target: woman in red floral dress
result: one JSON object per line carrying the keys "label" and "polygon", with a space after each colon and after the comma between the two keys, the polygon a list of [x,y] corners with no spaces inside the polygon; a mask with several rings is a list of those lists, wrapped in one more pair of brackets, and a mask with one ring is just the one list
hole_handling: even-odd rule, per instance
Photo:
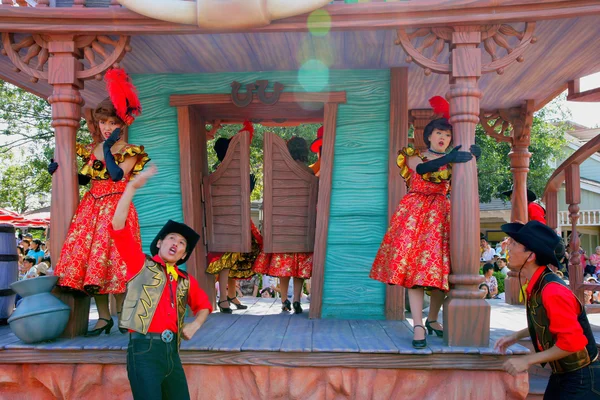
{"label": "woman in red floral dress", "polygon": [[[126,143],[121,134],[126,132],[127,126],[133,121],[134,105],[137,99],[133,88],[123,70],[112,70],[107,73],[106,79],[111,97],[102,101],[94,111],[93,115],[97,133],[94,144],[86,145],[76,144],[76,154],[83,159],[84,165],[79,173],[79,184],[86,184],[91,180],[91,188],[83,197],[74,215],[54,273],[60,278],[57,285],[93,295],[98,309],[99,319],[94,329],[88,332],[87,336],[96,336],[103,332],[109,333],[114,324],[109,312],[108,301],[108,294],[116,295],[118,311],[120,311],[126,290],[126,267],[111,239],[108,230],[118,202],[132,175],[140,173],[149,159],[144,147]],[[141,240],[137,213],[132,204],[130,208],[127,224],[131,229],[136,241],[141,244]],[[127,111],[117,109],[114,105],[122,95],[127,98],[129,107]],[[124,94],[111,90],[110,83],[118,82],[119,89],[131,85],[131,92]],[[54,162],[49,165],[49,170],[52,174],[58,168],[58,164]]]}
{"label": "woman in red floral dress", "polygon": [[[299,314],[303,312],[300,301],[305,278],[309,280],[312,274],[313,258],[313,253],[267,253],[261,252],[254,263],[254,272],[280,278],[280,285],[282,305],[282,311],[291,311],[291,305],[287,297],[290,279],[293,278],[294,289],[293,300],[294,313]],[[299,137],[293,137],[287,142],[288,149],[293,159],[300,165],[313,175],[314,171],[305,164],[308,162],[308,149],[306,141]]]}
{"label": "woman in red floral dress", "polygon": [[449,289],[450,257],[449,242],[450,202],[447,196],[450,190],[451,164],[471,161],[473,153],[478,158],[480,151],[474,144],[469,152],[459,151],[460,146],[455,147],[449,154],[445,153],[452,140],[452,127],[445,117],[430,122],[424,130],[424,140],[429,149],[422,154],[411,148],[403,148],[399,153],[397,160],[401,175],[405,180],[409,189],[399,204],[374,261],[370,274],[371,278],[393,285],[400,285],[407,288],[410,306],[415,328],[413,342],[413,348],[424,348],[426,344],[426,333],[422,321],[424,290],[429,288],[431,296],[430,313],[425,325],[430,334],[434,331],[439,336],[443,336],[443,327],[436,321],[446,293]]}

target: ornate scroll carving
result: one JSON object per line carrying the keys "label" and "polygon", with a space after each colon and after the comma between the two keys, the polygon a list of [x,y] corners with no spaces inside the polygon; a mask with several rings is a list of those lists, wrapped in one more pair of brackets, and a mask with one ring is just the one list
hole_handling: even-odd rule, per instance
{"label": "ornate scroll carving", "polygon": [[269,82],[268,80],[259,80],[255,82],[258,86],[258,96],[260,101],[265,104],[269,105],[273,105],[277,103],[279,99],[280,95],[284,88],[284,85],[278,82],[275,83],[273,92],[269,94],[270,93],[265,92]]}
{"label": "ornate scroll carving", "polygon": [[[119,36],[115,38],[105,35],[80,35],[75,38],[75,45],[83,65],[81,70],[76,71],[76,79],[87,80],[93,78],[100,80],[104,71],[112,66],[116,66],[131,49],[129,45],[130,36]],[[48,61],[52,55],[49,51],[49,44],[53,39],[52,37],[38,34],[17,36],[11,33],[2,32],[2,54],[8,56],[17,72],[23,72],[31,77],[31,81],[35,83],[40,79],[48,81]]]}
{"label": "ornate scroll carving", "polygon": [[[514,62],[522,62],[525,49],[537,40],[533,35],[535,27],[535,22],[527,22],[523,31],[519,31],[507,24],[484,25],[480,26],[481,40],[485,50],[491,56],[491,61],[481,66],[481,73],[495,72],[502,75],[506,67]],[[446,45],[450,46],[455,29],[451,27],[435,27],[433,28],[421,28],[409,33],[403,28],[397,29],[397,39],[395,44],[401,45],[408,55],[406,59],[407,62],[414,62],[424,68],[424,72],[427,76],[434,72],[442,74],[451,74],[452,63],[442,63],[438,59],[446,47]],[[505,52],[505,56],[499,56],[499,47],[501,52]],[[516,40],[517,44],[510,44]]]}
{"label": "ornate scroll carving", "polygon": [[264,104],[269,105],[273,105],[277,103],[284,88],[284,85],[278,82],[275,82],[273,92],[270,93],[266,92],[269,82],[268,80],[258,80],[254,83],[246,84],[246,93],[242,94],[239,91],[242,85],[238,82],[234,81],[231,85],[232,89],[232,102],[237,106],[241,108],[248,106],[253,101],[254,95],[254,90],[258,89],[258,99]]}
{"label": "ornate scroll carving", "polygon": [[487,111],[481,110],[480,117],[481,125],[489,136],[494,138],[498,142],[507,142],[515,145],[517,142],[529,144],[530,133],[533,117],[533,101],[528,100],[524,106],[500,110]]}
{"label": "ornate scroll carving", "polygon": [[239,91],[241,87],[240,83],[236,81],[231,83],[232,91],[232,102],[238,107],[242,108],[248,106],[252,102],[253,98],[253,90],[257,88],[255,83],[247,84],[246,87],[246,94],[240,94]]}

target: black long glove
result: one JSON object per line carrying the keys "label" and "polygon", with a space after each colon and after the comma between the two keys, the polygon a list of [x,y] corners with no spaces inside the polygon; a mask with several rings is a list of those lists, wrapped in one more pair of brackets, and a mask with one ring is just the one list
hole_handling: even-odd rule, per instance
{"label": "black long glove", "polygon": [[416,172],[422,175],[426,173],[434,172],[439,170],[443,166],[452,163],[462,163],[470,161],[473,157],[473,154],[470,152],[458,151],[463,145],[459,145],[454,148],[450,153],[446,155],[436,159],[419,164],[416,169]]}
{"label": "black long glove", "polygon": [[104,140],[103,149],[105,163],[109,174],[112,180],[116,182],[121,180],[123,178],[124,174],[123,170],[116,164],[114,157],[111,151],[112,146],[119,140],[119,136],[121,131],[119,127],[113,131],[113,132],[108,139]]}
{"label": "black long glove", "polygon": [[[54,161],[54,159],[51,159],[47,169],[51,176],[55,173],[59,166],[57,162]],[[90,182],[91,178],[89,176],[81,174],[78,174],[78,184],[82,186],[86,185]]]}
{"label": "black long glove", "polygon": [[481,155],[481,149],[477,144],[473,144],[472,146],[471,144],[470,150],[473,155],[476,159],[476,161],[478,161]]}

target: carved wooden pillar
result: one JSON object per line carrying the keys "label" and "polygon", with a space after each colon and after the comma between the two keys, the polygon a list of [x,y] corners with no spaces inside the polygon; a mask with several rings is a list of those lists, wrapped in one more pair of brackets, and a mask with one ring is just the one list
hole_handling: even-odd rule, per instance
{"label": "carved wooden pillar", "polygon": [[427,150],[427,145],[426,145],[423,137],[424,129],[434,116],[432,109],[416,109],[410,111],[413,127],[414,147],[418,150],[423,151]]}
{"label": "carved wooden pillar", "polygon": [[565,171],[566,203],[569,204],[568,210],[571,223],[571,237],[569,243],[569,279],[571,288],[580,301],[583,302],[584,292],[581,284],[583,281],[583,265],[581,265],[581,257],[578,252],[580,244],[579,234],[577,230],[577,224],[579,216],[581,198],[580,189],[580,169],[578,163],[567,167]]}
{"label": "carved wooden pillar", "polygon": [[[77,208],[79,197],[77,179],[77,166],[75,148],[75,141],[81,118],[81,109],[84,102],[79,91],[83,88],[83,81],[77,78],[77,73],[84,68],[79,60],[80,54],[73,36],[66,35],[54,38],[48,44],[48,50],[52,56],[48,62],[48,81],[53,87],[53,92],[48,100],[52,107],[52,123],[55,133],[55,148],[54,159],[60,166],[52,176],[51,229],[51,253],[55,255],[55,262],[57,261],[69,228],[71,219]],[[65,293],[58,296],[71,307],[71,316],[64,335],[71,337],[87,332],[89,309],[89,296],[77,296],[70,293]]]}
{"label": "carved wooden pillar", "polygon": [[[452,288],[444,305],[444,336],[446,344],[454,346],[489,346],[490,307],[482,297],[478,287],[482,280],[479,274],[479,232],[480,224],[477,167],[474,158],[471,162],[454,164],[452,173],[450,245],[452,270],[450,281]],[[482,94],[478,87],[478,80],[481,74],[481,52],[477,47],[481,41],[481,33],[478,27],[455,27],[452,38],[450,89],[447,95],[450,105],[450,122],[453,127],[453,142],[466,150],[475,142],[475,128],[479,121],[479,105]]]}

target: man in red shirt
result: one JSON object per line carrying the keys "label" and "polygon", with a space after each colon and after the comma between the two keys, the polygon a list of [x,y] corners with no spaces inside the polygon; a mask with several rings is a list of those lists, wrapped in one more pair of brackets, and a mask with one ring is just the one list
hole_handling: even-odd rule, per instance
{"label": "man in red shirt", "polygon": [[509,255],[509,269],[519,272],[519,281],[522,275],[530,281],[527,287],[527,314],[528,328],[504,337],[498,340],[495,347],[502,352],[520,339],[530,336],[536,353],[526,356],[510,358],[504,365],[505,370],[513,375],[527,371],[530,365],[551,363],[552,373],[543,399],[575,400],[580,399],[600,399],[600,366],[596,344],[585,312],[585,308],[560,278],[545,265],[560,265],[555,255],[555,249],[559,242],[559,237],[552,229],[537,221],[531,221],[526,224],[514,223],[502,225],[501,229],[510,236],[508,249]]}
{"label": "man in red shirt", "polygon": [[[212,311],[211,303],[194,278],[176,267],[188,259],[199,239],[199,235],[187,225],[169,220],[154,239],[150,248],[152,257],[144,254],[140,246],[134,240],[129,228],[126,224],[129,207],[136,190],[142,187],[157,170],[154,166],[139,175],[128,184],[117,206],[112,222],[111,236],[127,267],[127,291],[119,326],[130,331],[130,339],[127,352],[127,371],[134,399],[190,399],[187,382],[179,355],[179,346],[182,338],[188,340],[197,332]],[[196,317],[192,322],[184,323],[184,317],[188,305]]]}
{"label": "man in red shirt", "polygon": [[[546,213],[544,208],[540,204],[536,203],[537,197],[534,192],[527,188],[528,220],[531,221],[535,220],[540,222],[546,225],[546,218],[545,220]],[[512,196],[513,190],[503,192],[502,195],[506,196],[510,200],[512,200]]]}

